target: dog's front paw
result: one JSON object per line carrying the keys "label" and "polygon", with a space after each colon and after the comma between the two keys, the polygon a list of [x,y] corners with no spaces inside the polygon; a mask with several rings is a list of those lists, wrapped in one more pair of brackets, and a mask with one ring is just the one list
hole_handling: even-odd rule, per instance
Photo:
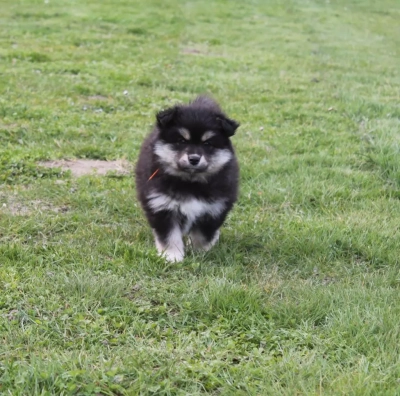
{"label": "dog's front paw", "polygon": [[164,257],[167,261],[172,262],[179,262],[183,260],[184,256],[184,246],[181,232],[179,228],[174,228],[170,233],[166,241],[160,238],[154,230],[155,240],[157,250],[160,256]]}
{"label": "dog's front paw", "polygon": [[184,253],[181,251],[175,248],[176,249],[168,249],[161,252],[160,253],[161,256],[165,258],[168,262],[180,262],[182,261],[184,257]]}
{"label": "dog's front paw", "polygon": [[190,238],[191,244],[194,250],[199,250],[208,251],[218,242],[220,233],[218,229],[211,237],[205,235],[198,230],[193,230],[190,234]]}

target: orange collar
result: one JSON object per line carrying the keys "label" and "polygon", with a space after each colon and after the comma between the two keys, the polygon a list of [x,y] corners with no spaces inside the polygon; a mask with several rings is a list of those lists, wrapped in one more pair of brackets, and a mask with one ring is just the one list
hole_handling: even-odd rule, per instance
{"label": "orange collar", "polygon": [[159,167],[149,178],[148,181],[149,181],[154,178],[159,171]]}

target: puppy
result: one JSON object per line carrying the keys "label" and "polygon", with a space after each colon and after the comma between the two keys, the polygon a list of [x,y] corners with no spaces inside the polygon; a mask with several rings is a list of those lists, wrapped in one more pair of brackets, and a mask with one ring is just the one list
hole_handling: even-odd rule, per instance
{"label": "puppy", "polygon": [[136,182],[138,197],[154,234],[156,247],[160,255],[164,255],[168,261],[182,261],[184,256],[184,248],[183,235],[189,235],[193,248],[208,251],[218,240],[220,227],[237,199],[239,174],[239,167],[230,139],[240,124],[225,115],[217,103],[209,97],[200,96],[188,105],[178,105],[159,112],[156,116],[156,124],[152,132],[143,143],[136,169]]}

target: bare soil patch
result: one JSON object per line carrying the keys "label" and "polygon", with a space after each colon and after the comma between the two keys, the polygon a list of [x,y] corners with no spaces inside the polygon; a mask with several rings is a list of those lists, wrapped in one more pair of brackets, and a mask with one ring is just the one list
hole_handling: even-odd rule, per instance
{"label": "bare soil patch", "polygon": [[197,50],[199,49],[191,48],[184,48],[183,50],[182,48],[182,53],[185,54],[199,54],[204,55],[207,54],[203,51]]}
{"label": "bare soil patch", "polygon": [[89,96],[88,99],[94,101],[107,101],[109,98],[105,96],[101,95],[91,95],[93,96]]}
{"label": "bare soil patch", "polygon": [[197,55],[201,56],[218,57],[222,57],[225,56],[221,53],[210,52],[208,48],[206,47],[197,48],[189,47],[184,47],[186,48],[181,48],[181,53],[185,55]]}
{"label": "bare soil patch", "polygon": [[39,200],[35,200],[24,202],[22,202],[16,197],[9,196],[7,200],[7,203],[3,203],[0,207],[0,213],[8,213],[12,215],[28,216],[34,213],[54,212],[59,214],[68,212],[70,208],[66,205],[60,206],[58,207],[50,203]]}
{"label": "bare soil patch", "polygon": [[105,175],[110,172],[115,173],[119,175],[126,175],[130,173],[130,165],[126,160],[107,161],[100,160],[80,159],[76,160],[61,160],[40,162],[39,165],[44,167],[51,168],[60,168],[65,171],[70,170],[73,176],[79,177],[81,176],[90,174]]}

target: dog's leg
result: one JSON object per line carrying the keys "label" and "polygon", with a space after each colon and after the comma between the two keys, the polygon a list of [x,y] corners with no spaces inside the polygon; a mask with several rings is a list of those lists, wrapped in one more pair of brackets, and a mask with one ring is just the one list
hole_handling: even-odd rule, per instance
{"label": "dog's leg", "polygon": [[196,229],[195,229],[191,231],[190,236],[191,241],[193,249],[198,250],[202,250],[207,251],[211,249],[217,242],[219,238],[220,233],[217,229],[214,234],[212,236],[203,234],[200,230]]}
{"label": "dog's leg", "polygon": [[193,249],[198,250],[202,250],[207,251],[211,249],[217,242],[219,238],[220,233],[219,228],[212,224],[207,223],[203,223],[193,227],[189,234],[191,242]]}
{"label": "dog's leg", "polygon": [[165,257],[167,261],[174,262],[178,262],[183,260],[184,256],[184,245],[182,237],[182,233],[178,225],[173,225],[166,234],[159,230],[153,229],[153,231],[155,238],[155,243],[159,254]]}
{"label": "dog's leg", "polygon": [[147,214],[148,219],[152,227],[156,246],[159,255],[164,256],[168,261],[173,262],[183,261],[184,255],[184,245],[182,237],[182,231],[171,212],[167,211],[161,211],[156,213],[148,212]]}

